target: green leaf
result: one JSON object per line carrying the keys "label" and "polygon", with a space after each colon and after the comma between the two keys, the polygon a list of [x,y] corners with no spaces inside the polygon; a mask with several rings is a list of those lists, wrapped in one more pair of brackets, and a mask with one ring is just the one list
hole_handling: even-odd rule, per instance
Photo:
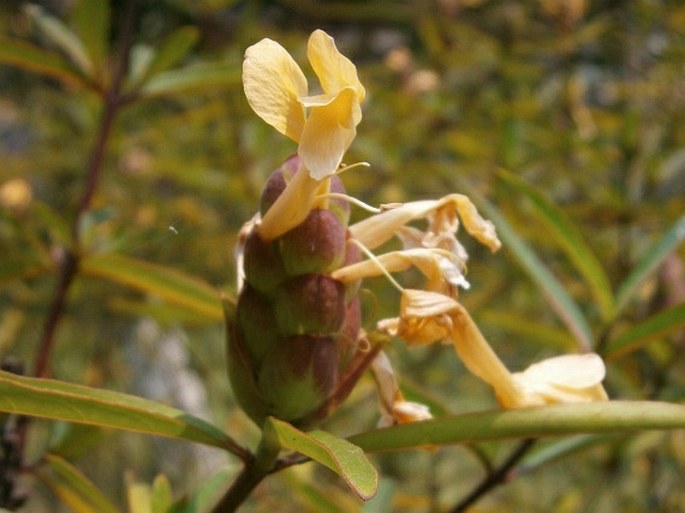
{"label": "green leaf", "polygon": [[618,289],[616,296],[617,300],[616,315],[623,311],[635,293],[640,287],[661,264],[666,257],[681,243],[685,240],[685,215],[683,215],[668,229],[659,242],[651,247]]}
{"label": "green leaf", "polygon": [[367,432],[350,437],[349,441],[368,452],[377,452],[515,438],[543,437],[589,433],[610,433],[652,429],[664,430],[685,428],[685,405],[660,402],[636,401],[610,401],[579,404],[569,404],[504,411],[500,410],[454,415],[421,422],[401,425]]}
{"label": "green leaf", "polygon": [[284,448],[294,450],[331,469],[343,478],[351,489],[362,499],[367,500],[374,496],[378,487],[378,474],[361,449],[346,440],[338,438],[328,432],[317,430],[305,433],[285,422],[271,417],[265,423],[265,435],[277,440],[279,445]]}
{"label": "green leaf", "polygon": [[167,301],[183,307],[196,314],[212,320],[218,321],[223,319],[223,311],[219,292],[204,281],[164,266],[121,255],[108,254],[86,256],[82,261],[80,269],[85,275],[102,278],[135,288],[146,293],[157,295]]}
{"label": "green leaf", "polygon": [[161,44],[155,52],[141,78],[141,83],[152,77],[177,65],[188,53],[197,42],[199,38],[199,32],[197,28],[192,26],[186,26],[178,29],[168,36]]}
{"label": "green leaf", "polygon": [[105,0],[78,0],[75,5],[71,13],[71,20],[75,30],[92,60],[95,69],[95,73],[101,78],[103,73],[106,68],[108,48],[110,17],[110,2]]}
{"label": "green leaf", "polygon": [[219,429],[203,420],[171,407],[146,399],[117,392],[77,385],[55,380],[23,377],[0,370],[0,411],[18,414],[144,433],[189,441],[225,449],[237,454],[245,452],[234,441]]}
{"label": "green leaf", "polygon": [[82,42],[77,35],[58,18],[49,14],[40,6],[33,4],[28,4],[23,8],[27,15],[46,39],[57,48],[64,52],[76,67],[86,76],[93,77],[94,66]]}
{"label": "green leaf", "polygon": [[685,302],[658,313],[633,327],[608,343],[606,350],[606,356],[609,358],[615,358],[640,348],[657,338],[673,332],[685,326]]}
{"label": "green leaf", "polygon": [[551,306],[575,338],[581,350],[586,351],[591,350],[593,337],[588,323],[580,309],[563,286],[538,257],[530,246],[520,238],[498,209],[486,200],[474,195],[482,211],[495,223],[498,234],[504,243],[504,247],[510,251],[523,269],[532,279],[547,298]]}
{"label": "green leaf", "polygon": [[537,319],[531,319],[510,311],[497,310],[491,309],[479,310],[477,320],[489,326],[495,326],[518,338],[532,344],[537,343],[550,347],[553,347],[568,351],[575,349],[575,340],[564,327],[551,326],[541,322]]}
{"label": "green leaf", "polygon": [[540,220],[544,224],[545,236],[554,239],[589,285],[594,296],[602,319],[606,321],[612,319],[614,308],[614,301],[609,280],[601,263],[586,242],[576,224],[565,215],[563,211],[556,206],[537,189],[528,184],[513,173],[500,168],[498,175],[509,185],[525,195],[531,202],[537,214],[533,222]]}
{"label": "green leaf", "polygon": [[60,55],[50,52],[28,43],[0,38],[0,63],[23,69],[45,75],[56,79],[71,85],[84,85],[85,83],[82,76]]}
{"label": "green leaf", "polygon": [[173,496],[171,486],[165,475],[161,474],[155,478],[152,486],[151,501],[151,505],[152,513],[167,513],[171,508],[173,504]]}
{"label": "green leaf", "polygon": [[119,513],[118,509],[113,504],[80,470],[64,459],[56,455],[46,454],[44,460],[50,472],[41,469],[39,475],[45,483],[61,501],[67,505],[76,513]]}
{"label": "green leaf", "polygon": [[218,502],[230,485],[231,478],[235,473],[235,469],[228,467],[224,467],[216,472],[202,483],[200,487],[185,505],[182,502],[174,507],[172,511],[177,511],[185,513],[208,513]]}
{"label": "green leaf", "polygon": [[238,86],[241,82],[241,71],[239,65],[231,63],[204,63],[158,73],[144,84],[139,92],[145,97],[151,97],[178,93],[210,88],[216,88],[230,86]]}
{"label": "green leaf", "polygon": [[606,434],[594,435],[583,434],[559,440],[533,451],[525,457],[522,463],[517,466],[517,475],[534,471],[547,464],[564,458],[599,445],[604,445],[608,443],[625,438],[625,435]]}

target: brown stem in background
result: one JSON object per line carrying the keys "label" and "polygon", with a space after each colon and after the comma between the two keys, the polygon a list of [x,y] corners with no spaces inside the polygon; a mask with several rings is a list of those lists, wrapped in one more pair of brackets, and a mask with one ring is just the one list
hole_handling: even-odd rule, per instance
{"label": "brown stem in background", "polygon": [[43,333],[36,357],[34,373],[37,377],[47,377],[50,373],[50,361],[57,328],[63,315],[69,291],[77,274],[81,257],[80,238],[80,227],[84,216],[89,210],[101,178],[106,150],[114,123],[123,101],[121,89],[128,66],[129,54],[133,39],[135,21],[139,0],[131,0],[126,4],[119,44],[119,60],[113,74],[111,85],[103,94],[103,110],[96,138],[88,159],[85,185],[71,229],[71,243],[59,260],[57,282],[44,326]]}
{"label": "brown stem in background", "polygon": [[504,462],[491,473],[487,475],[483,481],[466,497],[450,510],[450,513],[462,513],[490,491],[496,487],[506,482],[510,476],[510,473],[519,461],[523,458],[536,442],[536,439],[524,439]]}

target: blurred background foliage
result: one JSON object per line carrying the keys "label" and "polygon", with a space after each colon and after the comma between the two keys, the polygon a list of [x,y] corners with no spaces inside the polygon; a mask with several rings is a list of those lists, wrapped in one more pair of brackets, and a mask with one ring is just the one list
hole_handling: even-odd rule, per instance
{"label": "blurred background foliage", "polygon": [[[668,232],[682,239],[685,185],[685,5],[669,0],[424,0],[324,1],[142,0],[136,16],[127,82],[133,92],[118,112],[109,135],[100,181],[87,213],[77,218],[81,253],[103,258],[85,259],[69,293],[52,354],[52,374],[59,379],[120,390],[169,402],[224,426],[237,439],[255,439],[257,431],[234,405],[225,375],[222,314],[195,301],[173,301],[164,284],[187,274],[231,295],[235,277],[231,251],[238,229],[257,208],[261,184],[296,147],[253,115],[242,94],[240,68],[244,49],[265,36],[279,41],[304,66],[306,38],[314,28],[325,28],[355,64],[369,95],[358,135],[345,161],[369,161],[373,167],[345,175],[348,192],[372,204],[434,197],[460,191],[493,204],[516,236],[556,278],[586,321],[589,340],[578,339],[545,293],[545,276],[535,276],[508,243],[494,256],[468,241],[470,290],[461,297],[497,351],[513,369],[550,355],[593,347],[608,358],[608,391],[613,398],[683,400],[685,377],[683,314],[685,275],[682,246],[653,261],[658,265],[617,308],[622,284]],[[102,125],[103,89],[74,75],[16,64],[6,46],[0,53],[0,354],[21,359],[31,374],[56,284],[56,276],[84,191],[88,158]],[[490,495],[471,511],[620,512],[684,511],[685,433],[678,431],[546,441],[528,455],[513,482]],[[361,506],[328,471],[309,465],[291,469],[262,484],[245,511],[448,511],[481,480],[485,459],[502,460],[514,445],[512,441],[375,457],[384,481],[377,499]],[[116,504],[126,504],[126,483],[151,482],[160,471],[168,476],[176,496],[191,492],[219,468],[238,464],[216,451],[147,437],[39,422],[32,424],[29,452],[38,459],[48,446],[79,466]],[[410,352],[398,345],[391,352],[410,394],[432,402],[435,412],[462,412],[495,406],[489,391],[469,376],[447,347],[431,347]],[[4,1],[0,6],[2,41],[28,41],[64,57],[67,46],[55,45],[45,15],[73,25],[74,0],[46,0],[28,8],[20,1]],[[368,379],[325,427],[342,436],[373,426],[377,418],[376,400]],[[114,63],[127,0],[114,0],[102,71]],[[376,294],[367,307],[371,320],[393,315],[396,303],[382,279],[367,284]],[[24,511],[69,511],[46,488],[26,483],[32,493]],[[663,312],[671,312],[670,326],[623,344],[612,342]],[[168,61],[145,73],[145,63],[166,44]],[[555,219],[575,236],[560,237]],[[107,260],[113,254],[133,258]]]}

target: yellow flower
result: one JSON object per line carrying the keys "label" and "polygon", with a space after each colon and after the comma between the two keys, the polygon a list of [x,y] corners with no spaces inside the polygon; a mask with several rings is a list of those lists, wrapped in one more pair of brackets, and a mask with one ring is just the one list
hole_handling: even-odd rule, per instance
{"label": "yellow flower", "polygon": [[321,180],[335,173],[356,134],[356,127],[362,118],[360,105],[365,96],[365,91],[358,78],[356,68],[349,59],[339,53],[332,38],[321,30],[315,30],[310,37],[308,45],[308,58],[321,84],[323,94],[310,96],[304,74],[292,58],[281,45],[269,39],[264,39],[247,49],[243,66],[243,81],[246,97],[253,110],[265,121],[282,133],[299,143],[298,153],[311,178]]}
{"label": "yellow flower", "polygon": [[380,321],[378,330],[403,339],[410,345],[421,345],[442,341],[452,342],[456,351],[468,369],[492,387],[499,402],[504,408],[517,408],[564,403],[574,403],[607,400],[607,395],[601,383],[606,375],[603,360],[595,354],[566,355],[547,359],[532,365],[522,372],[512,374],[497,357],[464,307],[453,298],[428,291],[405,289],[403,293],[399,318]]}
{"label": "yellow flower", "polygon": [[316,30],[311,34],[308,44],[308,58],[321,84],[323,94],[309,96],[306,78],[300,68],[281,45],[270,39],[264,39],[247,49],[243,65],[243,85],[248,102],[257,114],[280,132],[298,143],[298,153],[302,166],[258,225],[260,236],[266,241],[275,239],[303,221],[315,203],[317,195],[328,193],[328,177],[336,173],[344,155],[356,134],[356,128],[362,117],[360,105],[365,98],[365,90],[358,78],[355,65],[338,51],[332,38],[322,30]]}

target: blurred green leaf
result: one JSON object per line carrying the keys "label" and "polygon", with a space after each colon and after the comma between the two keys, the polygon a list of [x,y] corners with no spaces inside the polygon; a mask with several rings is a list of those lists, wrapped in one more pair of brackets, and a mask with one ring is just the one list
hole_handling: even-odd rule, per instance
{"label": "blurred green leaf", "polygon": [[393,511],[393,502],[397,488],[397,483],[391,479],[384,477],[381,482],[377,494],[363,506],[362,513],[383,513]]}
{"label": "blurred green leaf", "polygon": [[479,442],[496,439],[542,437],[589,433],[604,433],[627,432],[646,429],[664,430],[685,428],[685,405],[660,402],[636,401],[610,401],[578,404],[569,404],[504,411],[500,410],[454,415],[426,421],[380,429],[352,436],[348,440],[368,452],[377,452],[444,445]]}
{"label": "blurred green leaf", "polygon": [[552,274],[527,243],[522,239],[518,235],[498,209],[486,200],[475,196],[480,207],[495,225],[499,236],[502,240],[505,248],[510,251],[526,273],[530,276],[550,302],[550,305],[577,340],[579,348],[584,351],[590,350],[593,346],[592,342],[593,338],[591,330],[588,323],[580,309],[558,279]]}
{"label": "blurred green leaf", "polygon": [[640,348],[656,338],[663,336],[685,327],[685,302],[662,311],[632,327],[628,330],[608,343],[605,354],[607,358],[615,358]]}
{"label": "blurred green leaf", "polygon": [[169,302],[182,306],[198,315],[214,320],[223,320],[223,311],[220,296],[218,291],[202,280],[182,273],[174,269],[121,255],[110,254],[86,256],[82,261],[80,268],[84,275],[93,276],[106,279],[135,288],[149,294],[157,295]]}
{"label": "blurred green leaf", "polygon": [[5,259],[0,267],[0,287],[14,280],[29,278],[49,273],[52,269],[45,265],[35,262],[30,258],[14,259],[11,260]]}
{"label": "blurred green leaf", "polygon": [[56,495],[76,513],[120,513],[118,509],[80,470],[64,459],[56,455],[46,454],[43,458],[49,471],[41,470],[39,474],[41,478],[53,492]]}
{"label": "blurred green leaf", "polygon": [[542,221],[545,226],[545,237],[550,237],[554,239],[587,282],[595,298],[602,319],[606,321],[612,318],[614,309],[614,301],[609,280],[602,265],[592,250],[588,245],[575,223],[565,215],[563,211],[555,205],[536,188],[531,186],[514,174],[501,168],[498,173],[505,183],[522,193],[530,200],[537,214],[532,221]]}
{"label": "blurred green leaf", "polygon": [[28,43],[0,38],[0,62],[12,66],[52,77],[65,83],[72,85],[84,85],[85,83],[82,76],[60,55],[50,52]]}
{"label": "blurred green leaf", "polygon": [[173,504],[173,498],[171,486],[165,475],[161,474],[155,478],[152,486],[151,501],[151,513],[167,513]]}
{"label": "blurred green leaf", "polygon": [[177,503],[171,510],[175,513],[208,513],[224,494],[230,484],[231,476],[235,473],[235,469],[226,467],[217,471],[207,479],[203,481],[198,489],[187,502],[183,500]]}
{"label": "blurred green leaf", "polygon": [[518,339],[527,343],[540,343],[545,345],[559,348],[567,351],[575,349],[575,340],[569,332],[560,327],[555,327],[544,324],[537,319],[531,319],[510,311],[486,309],[478,312],[478,320],[492,327],[497,327],[513,335]]}
{"label": "blurred green leaf", "polygon": [[666,232],[660,240],[648,250],[619,288],[616,295],[617,301],[615,314],[618,315],[627,305],[639,288],[660,265],[667,256],[681,243],[685,240],[685,215],[682,215]]}
{"label": "blurred green leaf", "polygon": [[73,7],[71,14],[71,20],[75,30],[92,60],[97,77],[102,79],[102,74],[106,68],[108,53],[108,48],[110,17],[110,2],[97,0],[78,0]]}
{"label": "blurred green leaf", "polygon": [[361,498],[367,500],[375,495],[378,487],[378,474],[361,449],[346,440],[338,438],[327,432],[319,430],[304,433],[288,423],[270,417],[265,424],[265,436],[270,436],[277,440],[281,447],[296,451],[329,468],[342,477],[353,491]]}
{"label": "blurred green leaf", "polygon": [[146,82],[140,90],[140,94],[144,97],[152,97],[209,88],[216,88],[239,85],[241,81],[241,70],[240,65],[232,63],[203,63],[159,73]]}
{"label": "blurred green leaf", "polygon": [[148,78],[152,77],[177,65],[188,53],[197,42],[199,38],[199,32],[197,28],[192,26],[186,26],[178,29],[171,34],[160,44],[159,48],[155,49],[147,67],[144,71],[141,77],[141,82],[145,82]]}
{"label": "blurred green leaf", "polygon": [[526,456],[523,461],[517,468],[517,474],[532,472],[545,465],[599,445],[604,445],[608,443],[625,437],[625,435],[604,434],[596,435],[591,435],[583,434],[559,440],[533,451]]}
{"label": "blurred green leaf", "polygon": [[151,506],[151,491],[150,486],[144,483],[134,482],[127,482],[127,493],[128,505],[130,513],[153,513]]}
{"label": "blurred green leaf", "polygon": [[40,6],[33,4],[28,4],[24,7],[24,11],[44,37],[53,45],[63,51],[66,55],[73,63],[85,76],[93,78],[94,66],[82,42],[77,35],[58,18],[49,14]]}
{"label": "blurred green leaf", "polygon": [[57,420],[61,420],[110,428],[120,429],[185,440],[221,448],[231,451],[237,447],[230,437],[214,426],[198,418],[177,409],[149,400],[121,393],[53,380],[23,377],[0,370],[0,411]]}

